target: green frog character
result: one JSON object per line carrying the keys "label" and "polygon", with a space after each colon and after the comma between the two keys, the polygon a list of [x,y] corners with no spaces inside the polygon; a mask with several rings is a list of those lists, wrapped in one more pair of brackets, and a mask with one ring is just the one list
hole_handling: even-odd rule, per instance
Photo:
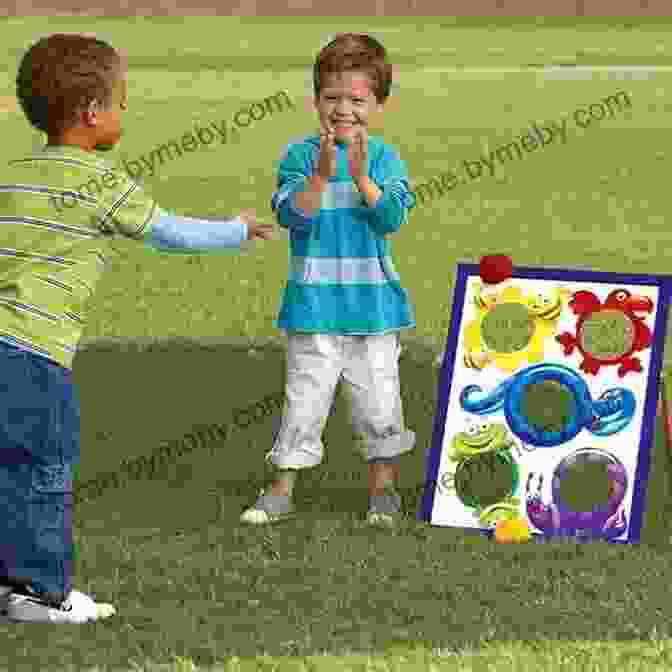
{"label": "green frog character", "polygon": [[478,424],[471,424],[463,431],[454,436],[450,445],[448,456],[451,461],[460,462],[467,458],[491,452],[509,452],[513,449],[520,455],[520,449],[504,424],[482,422]]}
{"label": "green frog character", "polygon": [[[512,455],[513,450],[520,457],[521,451],[505,424],[499,423],[480,422],[469,424],[466,429],[453,437],[448,450],[448,459],[458,463],[455,474],[463,467],[477,458],[488,455],[499,458],[504,463],[510,465],[512,475],[511,494],[499,501],[483,507],[476,496],[461,497],[464,504],[474,509],[481,525],[493,528],[499,520],[520,517],[520,500],[512,496],[518,488],[519,480],[519,469]],[[450,490],[455,490],[453,478]]]}

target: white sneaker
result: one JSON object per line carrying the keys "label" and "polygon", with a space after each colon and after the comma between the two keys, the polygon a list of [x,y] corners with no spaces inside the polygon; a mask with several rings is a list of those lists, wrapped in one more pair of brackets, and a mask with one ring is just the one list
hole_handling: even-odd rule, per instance
{"label": "white sneaker", "polygon": [[13,622],[32,622],[62,624],[80,624],[104,619],[116,614],[116,609],[111,604],[97,603],[89,596],[73,589],[60,607],[54,607],[44,602],[37,597],[26,593],[12,592],[6,600],[4,617]]}

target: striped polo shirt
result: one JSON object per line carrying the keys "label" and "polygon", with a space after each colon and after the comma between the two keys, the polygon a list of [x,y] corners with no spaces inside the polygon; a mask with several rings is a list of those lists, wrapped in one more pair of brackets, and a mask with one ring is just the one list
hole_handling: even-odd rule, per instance
{"label": "striped polo shirt", "polygon": [[368,176],[383,192],[374,207],[369,206],[364,195],[360,193],[349,174],[347,147],[337,142],[337,171],[322,196],[320,209],[309,218],[296,208],[295,194],[305,188],[305,182],[316,172],[320,141],[319,136],[311,136],[288,146],[280,162],[277,189],[272,198],[272,206],[280,225],[290,231],[290,251],[289,276],[277,325],[281,329],[298,332],[364,335],[385,333],[415,326],[412,307],[394,266],[388,234],[396,233],[407,220],[408,212],[416,200],[410,190],[405,164],[394,150],[378,138],[368,137]]}
{"label": "striped polo shirt", "polygon": [[116,235],[144,239],[160,217],[160,208],[136,183],[97,154],[72,146],[48,146],[43,151],[10,161],[0,180],[0,340],[44,357],[70,369],[83,330],[87,323],[87,305],[108,262],[111,238]]}

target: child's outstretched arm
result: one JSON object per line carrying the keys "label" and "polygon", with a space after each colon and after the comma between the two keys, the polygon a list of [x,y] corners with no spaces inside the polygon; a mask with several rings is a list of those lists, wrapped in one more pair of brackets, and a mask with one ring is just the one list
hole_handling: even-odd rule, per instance
{"label": "child's outstretched arm", "polygon": [[122,178],[122,188],[115,193],[108,193],[97,204],[96,223],[104,233],[120,235],[144,242],[154,249],[164,252],[200,253],[240,247],[243,241],[257,238],[268,239],[272,238],[273,225],[260,222],[253,211],[244,212],[234,219],[226,221],[213,221],[182,217],[164,210],[135,182],[127,178]]}
{"label": "child's outstretched arm", "polygon": [[384,235],[398,232],[401,226],[407,219],[408,210],[415,206],[416,199],[409,187],[408,176],[405,164],[394,151],[386,148],[384,154],[379,162],[372,180],[382,191],[382,195],[377,199],[374,206],[368,209],[370,225],[380,235]]}
{"label": "child's outstretched arm", "polygon": [[239,248],[243,241],[259,238],[269,240],[272,236],[273,225],[260,223],[253,212],[242,213],[234,219],[223,221],[216,221],[182,217],[168,211],[161,211],[160,217],[147,233],[144,240],[147,245],[162,252],[195,253],[235,248]]}

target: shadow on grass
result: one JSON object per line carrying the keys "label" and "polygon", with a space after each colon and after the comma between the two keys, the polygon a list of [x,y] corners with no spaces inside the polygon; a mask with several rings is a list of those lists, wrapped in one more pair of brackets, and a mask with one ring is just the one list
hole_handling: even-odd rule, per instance
{"label": "shadow on grass", "polygon": [[[198,462],[214,458],[224,469],[215,483],[233,495],[253,494],[265,481],[264,455],[270,448],[279,425],[284,398],[285,348],[275,343],[255,348],[237,343],[203,344],[177,341],[151,344],[102,342],[85,348],[76,357],[73,373],[82,409],[82,461],[78,476],[79,489],[97,480],[105,486],[81,496],[81,505],[117,490],[128,489],[137,481],[159,481],[175,472],[186,473],[198,468]],[[345,486],[345,495],[335,508],[338,512],[354,510],[347,493],[365,486],[365,465],[354,452],[347,407],[339,393],[324,434],[325,458],[321,467],[304,473],[296,496],[319,496],[315,486],[323,486],[330,498]],[[417,352],[405,353],[401,360],[402,384],[407,421],[418,435],[418,444],[401,486],[414,491],[424,483],[425,452],[431,441],[431,420],[437,373],[431,366],[432,355],[428,348],[419,348]],[[123,469],[123,464],[145,462],[165,444],[183,442],[191,433],[192,439],[182,450],[165,450],[150,469]],[[413,418],[422,408],[422,427],[416,427]],[[108,477],[118,473],[117,480]]]}
{"label": "shadow on grass", "polygon": [[[669,481],[661,427],[657,434],[646,524],[641,547],[560,544],[505,546],[452,529],[431,527],[413,520],[424,479],[425,455],[430,442],[437,372],[431,366],[432,353],[409,350],[400,362],[407,423],[418,434],[418,449],[403,461],[402,488],[409,518],[395,531],[370,530],[361,522],[367,506],[364,465],[353,452],[346,408],[339,395],[325,433],[325,463],[300,479],[297,494],[298,517],[274,528],[247,528],[237,524],[241,510],[253,500],[266,477],[263,460],[281,411],[157,469],[152,478],[131,481],[76,506],[78,555],[75,585],[117,605],[120,615],[103,625],[79,629],[75,638],[67,629],[44,631],[24,627],[4,628],[6,654],[42,670],[48,652],[60,669],[107,664],[113,669],[146,660],[165,662],[176,656],[191,657],[198,665],[211,665],[230,656],[309,655],[325,651],[379,652],[416,643],[457,651],[495,641],[582,640],[588,631],[594,640],[634,640],[666,635],[672,609],[669,600]],[[283,394],[284,353],[281,347],[264,347],[252,353],[246,345],[172,343],[153,347],[105,345],[86,348],[76,359],[74,373],[82,404],[82,478],[88,480],[187,432],[196,425],[230,421],[233,409],[247,407],[265,396]]]}

